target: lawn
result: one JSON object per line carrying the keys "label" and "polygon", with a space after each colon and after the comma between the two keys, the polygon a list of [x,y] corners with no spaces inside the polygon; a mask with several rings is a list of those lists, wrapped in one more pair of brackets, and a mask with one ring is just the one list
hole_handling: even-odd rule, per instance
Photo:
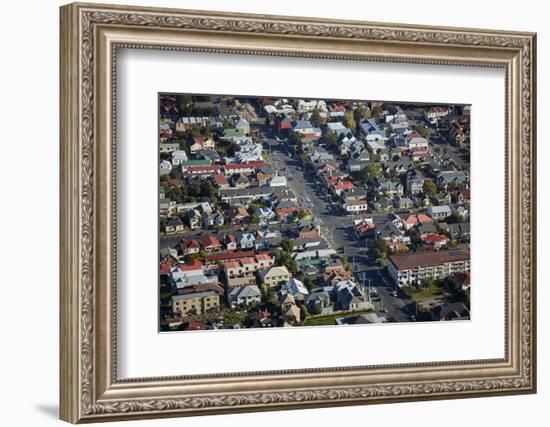
{"label": "lawn", "polygon": [[443,295],[444,292],[442,288],[436,285],[432,285],[425,288],[420,288],[410,287],[403,290],[409,298],[415,300],[432,297],[433,296],[438,296]]}
{"label": "lawn", "polygon": [[305,326],[317,326],[336,325],[336,320],[337,318],[353,316],[367,313],[373,310],[363,310],[361,311],[352,312],[338,313],[333,314],[314,317],[310,317],[306,318],[303,324]]}

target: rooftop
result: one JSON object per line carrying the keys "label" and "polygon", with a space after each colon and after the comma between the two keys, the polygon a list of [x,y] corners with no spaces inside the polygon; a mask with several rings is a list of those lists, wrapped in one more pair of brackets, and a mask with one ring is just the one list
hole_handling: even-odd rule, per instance
{"label": "rooftop", "polygon": [[403,254],[393,255],[389,257],[390,262],[399,270],[407,270],[422,267],[429,267],[441,265],[454,262],[466,261],[470,260],[470,252],[468,248],[463,248],[448,251],[430,252],[407,253]]}

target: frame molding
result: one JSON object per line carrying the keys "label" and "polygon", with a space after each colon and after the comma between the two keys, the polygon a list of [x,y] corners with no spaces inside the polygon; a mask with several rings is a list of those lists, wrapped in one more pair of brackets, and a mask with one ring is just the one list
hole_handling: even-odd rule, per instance
{"label": "frame molding", "polygon": [[[60,230],[60,348],[61,418],[72,423],[109,420],[207,414],[465,397],[501,394],[533,393],[536,389],[535,273],[536,269],[535,97],[536,35],[531,33],[431,27],[275,16],[237,14],[77,3],[61,7],[60,64],[61,205]],[[283,371],[168,378],[116,380],[116,190],[115,125],[116,50],[121,47],[342,59],[496,67],[506,68],[507,146],[506,266],[507,318],[505,358],[496,360]]]}

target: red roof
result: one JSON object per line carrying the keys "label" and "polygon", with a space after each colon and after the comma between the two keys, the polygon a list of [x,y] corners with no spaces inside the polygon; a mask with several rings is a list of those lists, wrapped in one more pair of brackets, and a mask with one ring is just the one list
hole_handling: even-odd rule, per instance
{"label": "red roof", "polygon": [[432,217],[431,219],[428,215],[421,213],[417,214],[412,214],[407,216],[404,221],[406,224],[413,225],[419,223],[432,222]]}
{"label": "red roof", "polygon": [[220,170],[220,166],[216,165],[211,165],[209,166],[187,166],[186,169],[189,172],[207,172],[218,171]]}
{"label": "red roof", "polygon": [[227,268],[236,268],[241,266],[241,263],[238,261],[228,261],[224,262],[224,267]]}
{"label": "red roof", "polygon": [[269,254],[265,253],[261,253],[261,254],[256,255],[256,259],[259,260],[271,260],[272,258]]}
{"label": "red roof", "polygon": [[188,249],[199,248],[200,246],[197,240],[182,240],[181,245],[183,248]]}
{"label": "red roof", "polygon": [[201,240],[202,246],[206,248],[206,247],[215,246],[220,246],[221,244],[218,239],[215,235],[205,235]]}
{"label": "red roof", "polygon": [[180,271],[192,271],[201,269],[203,265],[199,260],[193,260],[189,262],[190,263],[179,265],[178,267]]}
{"label": "red roof", "polygon": [[195,137],[193,137],[194,142],[201,144],[205,142],[205,141],[210,139],[209,137],[199,136]]}
{"label": "red roof", "polygon": [[429,244],[431,244],[447,240],[447,237],[443,235],[439,234],[428,234],[424,237],[424,241]]}
{"label": "red roof", "polygon": [[161,275],[165,275],[168,274],[169,271],[171,266],[169,263],[163,262],[161,263],[160,264],[160,273]]}
{"label": "red roof", "polygon": [[190,320],[186,329],[187,330],[204,330],[204,325],[201,323],[196,321]]}
{"label": "red roof", "polygon": [[254,256],[254,251],[253,250],[249,251],[230,251],[222,253],[213,254],[209,254],[205,255],[205,260],[212,262],[228,260],[235,259],[241,259],[239,258]]}
{"label": "red roof", "polygon": [[228,185],[228,183],[227,179],[224,175],[220,174],[213,175],[213,177],[216,184],[220,185]]}
{"label": "red roof", "polygon": [[184,186],[183,185],[183,183],[181,179],[179,179],[169,178],[167,181],[169,185],[176,187]]}
{"label": "red roof", "polygon": [[228,164],[223,167],[226,169],[232,169],[253,168],[261,168],[266,166],[266,163],[263,161],[257,161],[253,162],[246,163],[232,164]]}
{"label": "red roof", "polygon": [[336,189],[341,189],[343,190],[352,189],[354,186],[352,182],[345,180],[343,180],[332,186]]}
{"label": "red roof", "polygon": [[243,258],[239,261],[244,265],[245,264],[255,264],[256,262],[255,258],[251,257],[245,257],[247,258]]}

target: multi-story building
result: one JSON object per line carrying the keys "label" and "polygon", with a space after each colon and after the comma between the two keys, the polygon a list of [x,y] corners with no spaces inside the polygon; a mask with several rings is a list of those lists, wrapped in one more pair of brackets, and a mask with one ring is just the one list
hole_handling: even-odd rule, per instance
{"label": "multi-story building", "polygon": [[459,272],[466,272],[470,271],[470,252],[468,248],[462,248],[446,251],[437,251],[410,253],[389,256],[388,271],[395,283],[399,286],[407,286],[415,284],[419,284],[424,280],[431,278],[437,279],[452,275]]}
{"label": "multi-story building", "polygon": [[207,292],[202,292],[178,295],[172,296],[172,309],[174,314],[178,314],[184,316],[193,311],[197,314],[201,314],[210,309],[215,307],[219,307],[219,296],[217,292],[213,291],[205,291]]}

